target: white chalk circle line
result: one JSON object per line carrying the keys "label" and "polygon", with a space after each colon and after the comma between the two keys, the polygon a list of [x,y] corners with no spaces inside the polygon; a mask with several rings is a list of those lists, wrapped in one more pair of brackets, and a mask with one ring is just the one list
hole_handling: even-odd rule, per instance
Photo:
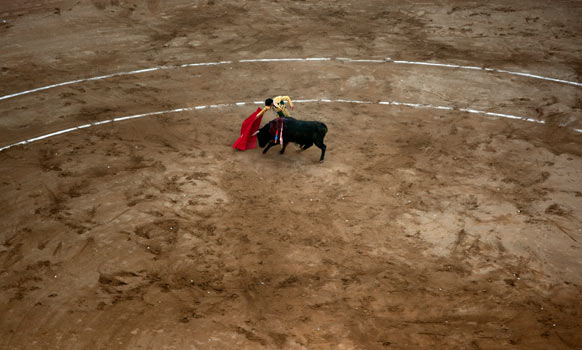
{"label": "white chalk circle line", "polygon": [[540,75],[494,68],[448,64],[429,62],[398,60],[392,60],[391,58],[379,59],[356,59],[340,57],[335,58],[317,57],[312,58],[288,58],[266,59],[244,59],[236,61],[224,61],[200,63],[192,63],[177,65],[160,66],[124,72],[115,73],[88,78],[79,79],[70,81],[53,84],[29,90],[1,96],[0,100],[4,100],[53,88],[85,82],[100,80],[115,77],[151,72],[161,70],[166,70],[192,67],[213,66],[238,63],[290,62],[315,62],[330,61],[334,60],[343,62],[356,63],[388,63],[434,67],[472,70],[476,71],[491,72],[513,75],[571,85],[576,86],[582,86],[582,83],[578,82],[546,77]]}
{"label": "white chalk circle line", "polygon": [[[252,102],[238,102],[230,104],[223,104],[203,105],[192,107],[179,108],[171,110],[152,112],[128,116],[120,117],[82,125],[50,133],[1,147],[0,152],[16,146],[28,144],[37,141],[79,130],[110,123],[152,116],[182,112],[200,110],[210,108],[216,108],[251,105],[261,105],[265,102],[259,101]],[[335,99],[329,99],[324,98],[320,99],[315,99],[295,100],[294,103],[342,103],[365,104],[372,104],[398,106],[417,108],[454,111],[455,110],[463,112],[488,116],[527,121],[541,124],[545,124],[545,121],[536,119],[507,114],[482,111],[470,108],[458,108],[447,106],[442,106],[427,104],[420,104],[404,102],[388,101],[373,102],[357,100]],[[582,129],[573,129],[575,132],[582,133]]]}

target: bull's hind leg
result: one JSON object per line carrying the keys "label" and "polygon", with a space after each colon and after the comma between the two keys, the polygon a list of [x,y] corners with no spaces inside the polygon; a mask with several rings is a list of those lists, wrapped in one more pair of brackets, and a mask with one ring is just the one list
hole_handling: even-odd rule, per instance
{"label": "bull's hind leg", "polygon": [[320,148],[322,152],[321,153],[320,162],[321,164],[324,160],[324,158],[326,150],[326,145],[322,142],[324,141],[316,141],[315,144],[318,148]]}

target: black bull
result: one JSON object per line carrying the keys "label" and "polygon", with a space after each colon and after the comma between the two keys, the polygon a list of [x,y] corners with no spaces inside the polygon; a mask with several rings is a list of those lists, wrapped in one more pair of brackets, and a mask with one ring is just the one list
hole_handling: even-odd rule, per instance
{"label": "black bull", "polygon": [[[325,154],[326,147],[323,141],[328,129],[326,125],[323,123],[315,121],[303,121],[290,118],[285,118],[283,128],[283,146],[280,153],[283,154],[288,143],[292,142],[300,145],[302,151],[306,150],[314,144],[321,149],[321,153],[320,162],[323,162]],[[270,148],[276,144],[273,136],[269,132],[271,125],[275,121],[270,121],[258,131],[258,140],[260,148],[264,147],[263,154],[267,152]]]}

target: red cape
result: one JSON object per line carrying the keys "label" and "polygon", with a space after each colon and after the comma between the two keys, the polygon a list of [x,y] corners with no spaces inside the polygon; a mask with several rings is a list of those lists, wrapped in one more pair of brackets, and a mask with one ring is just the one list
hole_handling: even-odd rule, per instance
{"label": "red cape", "polygon": [[233,148],[243,151],[249,149],[256,149],[256,144],[257,136],[252,136],[252,134],[258,130],[263,116],[256,118],[256,116],[262,109],[257,107],[257,110],[247,118],[243,122],[241,128],[241,134],[240,136],[233,145]]}

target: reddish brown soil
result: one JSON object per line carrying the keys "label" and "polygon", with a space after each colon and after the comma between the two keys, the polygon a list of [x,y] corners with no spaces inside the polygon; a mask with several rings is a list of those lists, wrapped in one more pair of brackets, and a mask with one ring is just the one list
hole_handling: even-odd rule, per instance
{"label": "reddish brown soil", "polygon": [[[291,145],[286,153],[232,150],[241,123],[257,106],[232,106],[159,115],[92,127],[0,151],[0,349],[582,349],[582,135],[572,128],[582,129],[582,86],[492,72],[438,67],[340,61],[338,57],[429,61],[527,72],[570,81],[582,82],[582,2],[573,0],[496,2],[440,1],[302,1],[162,0],[22,1],[0,0],[0,97],[56,83],[144,68],[229,60],[232,64],[168,69],[78,83],[0,100],[0,147],[59,130],[116,117],[202,105],[257,101],[283,93],[297,99],[387,100],[471,108],[540,119],[544,124],[443,110],[351,103],[297,103],[295,117],[324,121],[328,126],[326,162],[319,164],[317,147],[298,154]],[[332,57],[330,61],[240,63],[243,58]]]}

